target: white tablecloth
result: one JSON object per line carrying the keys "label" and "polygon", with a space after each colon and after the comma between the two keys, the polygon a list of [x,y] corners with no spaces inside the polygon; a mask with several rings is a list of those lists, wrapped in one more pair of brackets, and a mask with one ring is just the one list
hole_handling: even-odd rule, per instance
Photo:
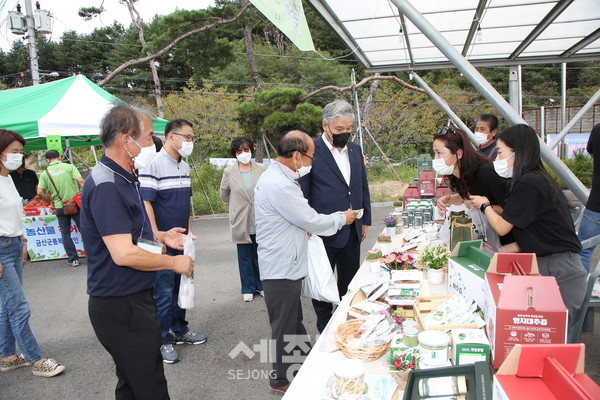
{"label": "white tablecloth", "polygon": [[[371,271],[369,263],[364,261],[349,286],[349,293],[344,296],[325,329],[319,337],[283,398],[287,400],[302,400],[319,399],[324,396],[327,384],[334,371],[335,365],[346,358],[343,353],[339,350],[335,340],[334,334],[339,324],[347,321],[347,314],[350,304],[360,287],[376,282],[379,276]],[[384,374],[389,373],[389,363],[385,356],[372,362],[365,363],[367,374]],[[429,294],[442,294],[447,292],[447,281],[440,285],[424,285],[424,291],[429,286]],[[392,245],[387,247],[394,248],[399,244],[400,238],[396,235],[392,240]],[[422,292],[421,295],[429,295]]]}

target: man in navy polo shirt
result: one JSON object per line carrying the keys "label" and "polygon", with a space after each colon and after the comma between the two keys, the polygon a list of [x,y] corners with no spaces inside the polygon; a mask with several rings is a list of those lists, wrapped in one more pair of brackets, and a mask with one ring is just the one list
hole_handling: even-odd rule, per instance
{"label": "man in navy polo shirt", "polygon": [[167,232],[153,232],[139,193],[138,184],[133,168],[143,168],[155,155],[150,115],[143,111],[129,106],[115,106],[105,116],[102,122],[100,138],[106,151],[100,162],[93,168],[83,187],[81,214],[81,230],[88,259],[88,289],[89,299],[88,310],[91,323],[100,342],[111,355],[115,363],[118,380],[115,393],[117,399],[169,399],[168,390],[159,347],[161,342],[159,326],[155,319],[156,309],[152,294],[156,271],[167,269],[190,276],[193,270],[193,263],[190,257],[181,255],[173,256],[161,254],[162,247],[156,240],[176,249],[183,249],[184,228],[175,228]]}
{"label": "man in navy polo shirt", "polygon": [[[166,124],[165,131],[165,143],[158,155],[147,167],[140,171],[141,196],[154,231],[166,231],[175,227],[188,227],[188,232],[191,233],[190,218],[190,202],[192,194],[190,178],[190,167],[182,158],[190,155],[193,150],[194,133],[192,124],[184,119],[175,119]],[[157,271],[153,295],[157,309],[156,318],[161,327],[162,345],[160,349],[163,357],[163,362],[171,364],[179,361],[180,357],[173,344],[200,344],[206,342],[206,336],[189,330],[185,317],[187,312],[178,306],[178,297],[181,275],[169,270]],[[167,248],[167,254],[172,255],[183,254],[178,249]]]}

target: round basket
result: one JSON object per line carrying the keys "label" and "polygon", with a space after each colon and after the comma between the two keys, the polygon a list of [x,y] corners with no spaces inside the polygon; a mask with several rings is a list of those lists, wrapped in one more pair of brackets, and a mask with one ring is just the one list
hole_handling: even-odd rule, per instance
{"label": "round basket", "polygon": [[390,342],[376,347],[356,347],[348,346],[348,342],[353,338],[365,321],[364,319],[351,319],[339,325],[335,332],[335,336],[338,346],[346,357],[353,359],[356,359],[368,362],[376,360],[383,356],[390,346]]}

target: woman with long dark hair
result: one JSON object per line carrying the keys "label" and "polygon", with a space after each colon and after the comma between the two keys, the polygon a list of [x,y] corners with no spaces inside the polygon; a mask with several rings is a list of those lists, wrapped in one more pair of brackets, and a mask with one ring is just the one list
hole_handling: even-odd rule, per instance
{"label": "woman with long dark hair", "polygon": [[[483,195],[489,198],[491,203],[496,207],[497,212],[501,214],[506,194],[506,181],[498,176],[488,159],[477,152],[464,133],[458,129],[451,127],[447,127],[440,130],[434,137],[433,146],[434,156],[433,167],[436,172],[447,177],[451,187],[456,193],[452,195],[441,197],[438,201],[438,209],[441,214],[445,213],[448,205],[458,205],[464,203],[467,208],[471,208],[470,195],[474,194]],[[500,239],[501,244],[506,242]]]}
{"label": "woman with long dark hair", "polygon": [[511,231],[515,241],[515,252],[536,253],[539,270],[542,275],[555,276],[565,304],[569,311],[569,320],[572,321],[583,302],[586,291],[586,271],[583,266],[579,254],[581,247],[575,231],[567,200],[560,188],[545,169],[541,160],[539,139],[532,127],[520,123],[505,130],[498,136],[498,155],[493,165],[498,174],[507,178],[511,178],[510,189],[502,215],[498,214],[490,205],[489,199],[484,196],[471,195],[471,200],[485,215],[493,229],[501,235]]}
{"label": "woman with long dark hair", "polygon": [[[25,142],[22,136],[15,132],[0,128],[0,205],[0,272],[0,371],[7,372],[22,367],[33,365],[32,370],[34,376],[51,377],[61,373],[66,368],[52,359],[43,358],[42,353],[29,325],[30,308],[22,287],[22,272],[23,264],[26,259],[26,241],[22,235],[22,200],[17,191],[10,176],[9,171],[18,169],[23,159],[22,153]],[[17,353],[16,348],[17,344],[21,353]]]}

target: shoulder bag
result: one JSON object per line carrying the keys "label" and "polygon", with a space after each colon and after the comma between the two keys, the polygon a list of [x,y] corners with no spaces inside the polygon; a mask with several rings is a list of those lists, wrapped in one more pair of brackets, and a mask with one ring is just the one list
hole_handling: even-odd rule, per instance
{"label": "shoulder bag", "polygon": [[53,186],[56,191],[57,195],[61,200],[63,213],[66,215],[73,215],[77,214],[81,211],[73,198],[65,200],[62,200],[62,198],[49,171],[46,168],[46,172]]}

